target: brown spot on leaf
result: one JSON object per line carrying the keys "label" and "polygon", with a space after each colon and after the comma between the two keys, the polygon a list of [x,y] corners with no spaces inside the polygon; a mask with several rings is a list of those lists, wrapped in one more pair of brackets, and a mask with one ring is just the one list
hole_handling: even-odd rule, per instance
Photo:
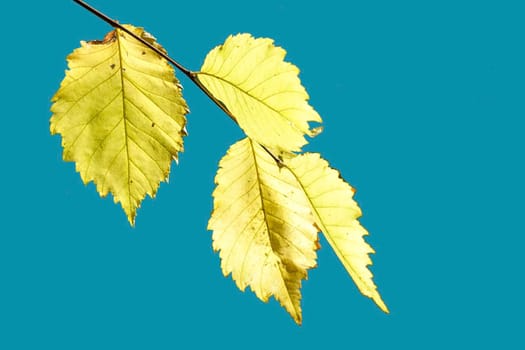
{"label": "brown spot on leaf", "polygon": [[105,44],[112,42],[116,39],[115,32],[115,30],[113,30],[106,34],[103,40],[95,40],[89,41],[89,45],[90,44],[98,45]]}
{"label": "brown spot on leaf", "polygon": [[110,65],[111,69],[114,69],[115,68],[115,64],[114,63]]}

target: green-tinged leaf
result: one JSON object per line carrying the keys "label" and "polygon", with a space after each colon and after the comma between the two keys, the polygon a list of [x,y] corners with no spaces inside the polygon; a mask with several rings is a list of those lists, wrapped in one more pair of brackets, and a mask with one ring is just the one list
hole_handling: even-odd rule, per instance
{"label": "green-tinged leaf", "polygon": [[[106,35],[103,41],[85,42],[68,57],[69,68],[59,90],[53,98],[50,133],[62,135],[63,157],[65,161],[74,161],[84,183],[94,181],[101,196],[105,196],[111,191],[115,202],[120,202],[132,226],[137,209],[147,194],[154,197],[161,181],[168,179],[171,162],[183,148],[183,139],[188,108],[182,96],[181,88],[172,68],[167,61],[120,29],[116,29]],[[150,35],[140,28],[126,27],[162,50]]]}
{"label": "green-tinged leaf", "polygon": [[308,121],[322,122],[320,116],[307,102],[308,96],[298,77],[299,69],[294,65],[283,60],[287,51],[274,45],[272,39],[262,38],[254,38],[248,33],[228,37],[225,43],[213,49],[207,56],[201,70],[197,75],[199,81],[212,95],[224,105],[230,114],[249,137],[261,144],[279,151],[299,151],[307,142],[303,135],[315,136],[321,129],[310,130]]}
{"label": "green-tinged leaf", "polygon": [[372,264],[369,254],[375,252],[365,241],[363,237],[369,233],[360,225],[357,219],[361,216],[361,210],[353,199],[354,191],[348,183],[341,179],[339,172],[329,167],[328,163],[317,154],[306,153],[287,160],[285,164],[299,182],[310,202],[318,226],[361,292],[372,299],[384,312],[388,312],[388,308],[382,300],[377,288],[372,279],[373,275],[366,266]]}
{"label": "green-tinged leaf", "polygon": [[225,277],[231,273],[238,287],[243,291],[248,285],[262,301],[267,301],[272,294],[290,314],[297,323],[301,323],[300,291],[301,280],[307,278],[307,270],[316,266],[317,231],[308,201],[298,183],[290,172],[277,166],[276,162],[265,149],[256,143],[247,138],[234,144],[220,162],[220,168],[216,177],[217,187],[214,192],[214,210],[208,226],[213,232],[213,246],[216,251],[220,250],[221,266]]}

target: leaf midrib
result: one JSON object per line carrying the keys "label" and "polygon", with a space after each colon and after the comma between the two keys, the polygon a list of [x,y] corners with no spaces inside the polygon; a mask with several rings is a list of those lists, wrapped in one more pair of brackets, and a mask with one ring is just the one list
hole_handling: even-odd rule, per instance
{"label": "leaf midrib", "polygon": [[116,33],[118,47],[118,51],[120,67],[119,67],[122,92],[122,104],[123,122],[125,143],[126,155],[127,177],[128,201],[128,209],[130,210],[132,225],[134,221],[134,213],[132,213],[131,189],[130,174],[130,157],[129,153],[128,132],[127,128],[126,105],[126,97],[124,80],[124,62],[122,54],[122,45],[120,37],[121,34],[119,29],[115,29]]}
{"label": "leaf midrib", "polygon": [[[292,167],[288,164],[284,163],[284,167],[290,171],[303,191],[309,203],[319,229],[323,234],[342,263],[345,268],[351,276],[359,291],[366,296],[372,299],[383,312],[389,313],[388,308],[382,299],[375,284],[372,279],[366,279],[362,278],[360,273],[353,266],[352,262],[348,259],[346,257],[332,238],[327,227],[321,218],[317,209],[302,182]],[[325,171],[328,167],[323,167]],[[356,283],[360,280],[360,284]]]}
{"label": "leaf midrib", "polygon": [[281,111],[277,110],[273,107],[264,101],[238,86],[238,85],[224,78],[211,73],[201,71],[196,74],[200,74],[208,76],[219,80],[225,83],[244,94],[253,99],[272,111],[288,123],[292,128],[301,133],[302,133],[292,121],[281,114]]}
{"label": "leaf midrib", "polygon": [[[253,157],[255,167],[255,171],[257,179],[257,183],[259,192],[259,196],[261,204],[261,209],[263,213],[263,217],[266,228],[266,231],[268,235],[268,241],[273,252],[275,255],[275,250],[272,242],[268,220],[267,214],[265,208],[263,193],[262,185],[261,176],[259,172],[259,166],[257,161],[257,157],[254,145],[252,140],[248,138]],[[284,279],[280,263],[278,266],[283,284],[284,284],[288,300],[295,312],[294,319],[301,320],[301,314],[300,309],[297,309],[296,307],[285,279]]]}
{"label": "leaf midrib", "polygon": [[351,270],[351,275],[361,281],[363,285],[367,285],[366,281],[364,281],[356,271],[340,249],[338,245],[334,241],[329,233],[329,231],[323,220],[306,189],[300,179],[296,174],[294,170],[288,165],[284,163],[284,167],[286,167],[294,177],[305,195],[316,218],[316,222],[320,224],[319,228],[329,242],[333,249],[335,250],[336,254],[343,263],[344,266]]}

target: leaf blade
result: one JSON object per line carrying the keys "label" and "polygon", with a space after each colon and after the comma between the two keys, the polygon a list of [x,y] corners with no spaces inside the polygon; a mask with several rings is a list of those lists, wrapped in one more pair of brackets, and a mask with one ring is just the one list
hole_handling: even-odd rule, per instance
{"label": "leaf blade", "polygon": [[[114,29],[101,41],[85,42],[68,57],[69,68],[59,90],[52,99],[50,133],[62,135],[63,157],[65,161],[74,161],[84,183],[94,182],[101,197],[111,193],[116,203],[120,203],[130,222],[133,226],[137,208],[146,195],[154,197],[161,181],[167,180],[172,159],[178,160],[178,152],[183,151],[183,139],[188,109],[172,67],[163,59],[120,29]],[[162,49],[144,29],[127,26],[134,33]]]}
{"label": "leaf blade", "polygon": [[307,200],[290,173],[281,171],[269,154],[260,145],[247,138],[234,144],[220,162],[220,168],[216,177],[217,186],[213,194],[214,200],[214,209],[207,228],[213,231],[213,249],[220,252],[222,272],[226,277],[230,274],[240,290],[244,290],[249,285],[258,298],[266,302],[272,294],[288,312],[297,323],[301,324],[302,314],[300,303],[300,295],[301,280],[307,278],[307,270],[316,266],[317,230],[313,224],[313,220]]}
{"label": "leaf blade", "polygon": [[372,278],[373,276],[367,266],[372,264],[369,254],[376,253],[372,248],[363,238],[369,233],[362,227],[357,219],[361,216],[361,210],[353,199],[354,189],[341,178],[339,172],[329,166],[328,162],[320,157],[318,153],[306,153],[286,159],[285,166],[294,176],[301,185],[311,205],[316,224],[322,232],[332,248],[362,294],[372,299],[383,312],[389,313],[388,308],[382,299]]}
{"label": "leaf blade", "polygon": [[298,78],[299,69],[294,65],[283,60],[287,51],[274,45],[272,39],[262,38],[254,38],[248,34],[240,34],[226,38],[225,43],[211,50],[208,54],[200,71],[196,75],[201,84],[217,99],[225,106],[231,117],[235,119],[239,125],[250,138],[267,147],[281,151],[299,151],[307,142],[303,135],[315,136],[319,130],[311,130],[308,121],[321,122],[321,117],[308,103],[309,96]]}

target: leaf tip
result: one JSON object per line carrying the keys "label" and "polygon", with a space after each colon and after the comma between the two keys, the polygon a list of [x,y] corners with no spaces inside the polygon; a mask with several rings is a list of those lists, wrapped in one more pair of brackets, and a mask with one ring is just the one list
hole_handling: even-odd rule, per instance
{"label": "leaf tip", "polygon": [[300,314],[296,317],[294,317],[294,320],[298,326],[302,326],[302,317]]}
{"label": "leaf tip", "polygon": [[129,223],[132,228],[134,228],[135,227],[136,211],[133,211],[129,213],[125,210],[126,211],[126,215]]}
{"label": "leaf tip", "polygon": [[309,135],[311,137],[315,137],[322,133],[323,129],[324,129],[323,126],[317,126],[319,127],[315,127],[310,130]]}
{"label": "leaf tip", "polygon": [[387,306],[379,295],[378,293],[377,295],[373,297],[373,300],[376,304],[384,313],[389,314],[390,312]]}
{"label": "leaf tip", "polygon": [[294,321],[298,326],[302,326],[302,311],[300,307],[301,306],[296,307],[295,304],[293,308],[289,308],[284,305],[282,305]]}

